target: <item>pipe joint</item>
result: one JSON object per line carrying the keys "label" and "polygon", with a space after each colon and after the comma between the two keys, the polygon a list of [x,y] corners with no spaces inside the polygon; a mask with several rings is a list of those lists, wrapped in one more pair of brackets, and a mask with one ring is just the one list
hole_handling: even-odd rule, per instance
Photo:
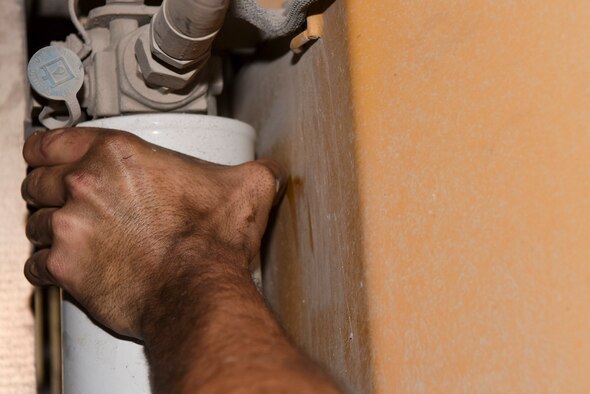
{"label": "pipe joint", "polygon": [[[183,33],[176,27],[181,24],[195,22],[188,18],[182,21],[171,18],[169,9],[174,9],[184,6],[183,1],[174,1],[164,0],[163,4],[152,20],[150,33],[151,37],[152,49],[155,55],[163,61],[167,62],[167,56],[182,62],[187,61],[193,61],[200,58],[206,53],[210,52],[211,47],[222,23],[225,13],[220,14],[222,19],[220,20],[212,20],[211,25],[209,29],[202,30],[205,34],[201,36],[190,36]],[[192,12],[199,16],[198,8]]]}
{"label": "pipe joint", "polygon": [[154,17],[150,29],[150,42],[152,53],[161,60],[178,68],[182,68],[187,67],[195,63],[210,52],[212,44],[219,30],[217,30],[207,36],[194,38],[184,35],[173,27],[166,16],[165,8],[163,5]]}
{"label": "pipe joint", "polygon": [[[213,42],[223,22],[228,4],[228,0],[164,0],[151,22],[138,36],[135,46],[135,54],[144,78],[153,85],[179,89],[184,88],[205,65],[209,59]],[[213,3],[217,7],[210,7]]]}

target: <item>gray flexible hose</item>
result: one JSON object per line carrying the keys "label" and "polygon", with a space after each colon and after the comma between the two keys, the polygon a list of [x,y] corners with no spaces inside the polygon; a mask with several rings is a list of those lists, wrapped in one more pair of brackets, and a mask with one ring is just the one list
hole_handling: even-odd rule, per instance
{"label": "gray flexible hose", "polygon": [[229,4],[229,0],[167,0],[164,4],[167,15],[174,28],[186,36],[195,38],[207,36],[219,30],[223,23]]}
{"label": "gray flexible hose", "polygon": [[320,0],[290,0],[285,6],[284,11],[276,10],[270,10],[260,6],[256,0],[232,0],[230,9],[234,16],[250,23],[262,31],[264,39],[269,39],[288,35],[296,31],[306,19],[308,7]]}
{"label": "gray flexible hose", "polygon": [[229,5],[235,17],[245,20],[261,30],[264,40],[288,35],[296,31],[306,19],[308,8],[319,0],[290,0],[283,10],[270,10],[260,6],[256,0],[234,0],[229,4],[229,0],[165,0],[157,14],[152,19],[153,37],[155,42],[165,54],[172,58],[184,61],[198,59],[210,51],[211,44],[218,30],[222,26],[227,9]]}

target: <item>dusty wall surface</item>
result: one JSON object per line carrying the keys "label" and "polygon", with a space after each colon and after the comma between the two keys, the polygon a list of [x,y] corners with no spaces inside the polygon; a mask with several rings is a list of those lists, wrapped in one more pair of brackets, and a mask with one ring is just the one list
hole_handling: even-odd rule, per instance
{"label": "dusty wall surface", "polygon": [[[294,179],[278,212],[266,254],[266,290],[272,305],[295,340],[358,391],[413,393],[430,392],[590,392],[590,60],[590,3],[583,0],[567,2],[534,1],[502,2],[479,0],[468,2],[340,0],[326,14],[327,35],[294,65],[289,56],[251,66],[241,75],[236,114],[260,129],[260,155],[275,157],[290,169]],[[341,46],[349,46],[348,57]]]}
{"label": "dusty wall surface", "polygon": [[24,226],[26,215],[26,208],[20,197],[20,184],[25,174],[26,168],[21,156],[24,131],[23,126],[25,115],[25,50],[24,9],[21,0],[3,0],[0,17],[0,118],[2,125],[0,132],[0,309],[0,393],[14,393],[23,394],[35,392],[34,347],[33,319],[29,304],[31,290],[22,273],[24,263],[29,254],[29,244],[24,234]]}
{"label": "dusty wall surface", "polygon": [[273,309],[295,341],[355,392],[370,392],[371,373],[360,237],[360,227],[354,157],[354,131],[350,98],[349,74],[347,68],[343,7],[338,2],[326,12],[327,30],[322,40],[313,45],[298,63],[289,52],[274,60],[260,61],[241,71],[236,88],[235,116],[253,125],[258,131],[258,157],[274,157],[289,169],[292,178],[284,198],[271,225],[272,230],[263,253],[265,293]]}
{"label": "dusty wall surface", "polygon": [[427,392],[590,392],[590,115],[590,3],[583,0],[564,2],[542,1],[381,1],[345,0],[350,53],[362,235],[376,390],[380,392],[412,393]]}

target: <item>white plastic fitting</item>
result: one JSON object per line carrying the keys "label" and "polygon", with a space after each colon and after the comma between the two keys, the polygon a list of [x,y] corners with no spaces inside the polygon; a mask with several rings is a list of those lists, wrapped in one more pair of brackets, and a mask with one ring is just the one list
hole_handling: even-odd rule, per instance
{"label": "white plastic fitting", "polygon": [[[115,337],[96,324],[74,303],[64,298],[62,305],[63,394],[143,394],[150,393],[147,362],[141,345],[133,341]],[[80,123],[78,127],[96,127],[118,129],[130,132],[154,144],[205,160],[226,165],[237,165],[254,159],[255,132],[251,126],[233,119],[202,115],[165,113],[136,115],[107,118]]]}

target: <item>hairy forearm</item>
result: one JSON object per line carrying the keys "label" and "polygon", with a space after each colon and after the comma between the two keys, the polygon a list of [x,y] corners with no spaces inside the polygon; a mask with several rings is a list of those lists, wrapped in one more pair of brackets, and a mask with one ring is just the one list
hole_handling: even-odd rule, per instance
{"label": "hairy forearm", "polygon": [[94,318],[117,333],[144,340],[155,393],[220,392],[333,392],[337,391],[319,369],[292,346],[272,316],[252,283],[247,269],[248,261],[257,252],[279,184],[286,178],[277,163],[263,160],[232,167],[215,165],[159,148],[125,132],[110,130],[72,128],[32,134],[23,148],[23,155],[32,169],[23,183],[22,192],[26,201],[40,209],[28,219],[27,237],[41,248],[25,264],[25,275],[35,285],[56,284],[75,297]]}
{"label": "hairy forearm", "polygon": [[[207,264],[198,264],[206,268],[187,274],[179,275],[177,283],[169,283],[163,286],[156,300],[159,304],[146,313],[146,320],[143,325],[144,337],[154,390],[158,393],[222,392],[227,393],[268,392],[339,392],[317,366],[291,345],[281,328],[272,316],[254,285],[247,270],[239,265],[228,263],[211,262]],[[178,256],[172,264],[183,266],[195,262],[178,260],[192,260],[194,256]]]}

